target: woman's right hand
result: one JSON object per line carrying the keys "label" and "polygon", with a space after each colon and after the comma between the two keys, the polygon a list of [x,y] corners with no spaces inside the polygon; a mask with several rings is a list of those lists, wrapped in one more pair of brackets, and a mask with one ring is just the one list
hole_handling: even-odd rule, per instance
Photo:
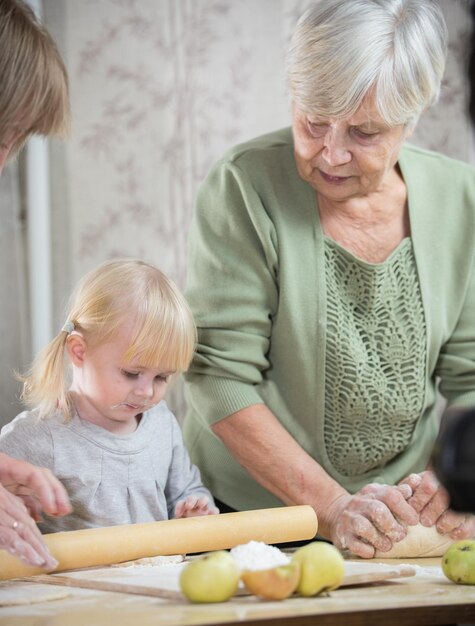
{"label": "woman's right hand", "polygon": [[22,460],[17,459],[0,453],[0,482],[10,493],[20,497],[29,510],[30,514],[36,521],[40,521],[42,511],[51,516],[62,516],[72,512],[72,507],[67,492],[62,484],[49,469],[37,466]]}
{"label": "woman's right hand", "polygon": [[42,567],[48,570],[54,569],[58,564],[49,552],[43,542],[42,536],[29,512],[21,499],[0,485],[0,547],[30,566],[35,567]]}
{"label": "woman's right hand", "polygon": [[0,454],[0,547],[8,551],[28,565],[36,567],[42,567],[49,570],[54,569],[58,563],[51,555],[44,543],[40,532],[36,525],[35,520],[41,519],[41,510],[50,515],[60,516],[70,513],[72,509],[66,490],[59,480],[48,469],[35,466],[22,460],[15,459],[4,454]]}
{"label": "woman's right hand", "polygon": [[409,485],[392,486],[377,484],[369,484],[353,495],[346,494],[341,496],[332,503],[329,513],[331,524],[330,539],[339,549],[347,549],[357,556],[364,558],[373,558],[376,549],[383,551],[389,550],[394,542],[400,541],[406,534],[406,525],[414,525],[419,522],[419,514],[407,503],[407,499],[412,496],[412,490]]}

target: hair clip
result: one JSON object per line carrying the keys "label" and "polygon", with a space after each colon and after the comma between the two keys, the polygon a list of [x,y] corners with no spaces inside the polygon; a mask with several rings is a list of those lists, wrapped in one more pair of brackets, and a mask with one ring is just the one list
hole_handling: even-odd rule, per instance
{"label": "hair clip", "polygon": [[75,327],[74,323],[70,321],[67,321],[63,326],[61,330],[61,332],[65,332],[68,334],[69,334],[74,331]]}

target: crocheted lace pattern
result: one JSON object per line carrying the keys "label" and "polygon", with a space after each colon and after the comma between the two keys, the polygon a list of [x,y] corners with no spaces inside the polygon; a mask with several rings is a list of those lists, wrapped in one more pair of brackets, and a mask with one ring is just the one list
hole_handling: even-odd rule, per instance
{"label": "crocheted lace pattern", "polygon": [[426,339],[424,315],[411,239],[405,238],[387,260],[380,264],[369,264],[354,256],[330,239],[325,238],[325,257],[327,304],[326,365],[324,440],[328,456],[335,469],[344,476],[357,476],[384,465],[408,446],[415,424],[422,411],[425,383]]}

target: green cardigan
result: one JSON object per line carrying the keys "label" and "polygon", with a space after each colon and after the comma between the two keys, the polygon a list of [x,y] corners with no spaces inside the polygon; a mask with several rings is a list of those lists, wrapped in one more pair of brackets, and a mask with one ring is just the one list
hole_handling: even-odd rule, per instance
{"label": "green cardigan", "polygon": [[427,465],[438,429],[436,403],[437,385],[450,404],[475,405],[475,186],[475,169],[464,163],[406,144],[398,160],[408,191],[411,234],[424,310],[427,338],[426,382],[423,409],[407,449],[384,466],[358,476],[344,477],[330,464],[324,444],[325,365],[326,319],[323,237],[313,189],[298,176],[294,159],[291,129],[284,129],[234,147],[216,164],[200,187],[189,242],[188,296],[199,331],[197,354],[186,378],[188,409],[183,434],[193,460],[201,469],[203,480],[215,496],[238,510],[279,506],[281,502],[252,479],[209,428],[213,423],[251,404],[265,403],[297,441],[337,481],[352,493],[370,482],[395,483],[412,472],[422,471]]}

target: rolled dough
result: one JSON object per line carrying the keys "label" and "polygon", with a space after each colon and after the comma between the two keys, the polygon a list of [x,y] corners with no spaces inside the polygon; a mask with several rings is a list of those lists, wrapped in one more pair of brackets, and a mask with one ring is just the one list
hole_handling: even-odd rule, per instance
{"label": "rolled dough", "polygon": [[35,583],[30,584],[12,583],[5,583],[0,586],[0,607],[25,605],[60,599],[70,596],[70,590],[47,585],[43,585]]}
{"label": "rolled dough", "polygon": [[376,550],[374,558],[406,558],[429,557],[438,557],[443,555],[448,548],[454,541],[447,535],[442,535],[437,532],[435,526],[427,527],[418,524],[414,526],[408,526],[408,531],[406,537],[400,541],[394,544],[390,551],[384,552]]}

